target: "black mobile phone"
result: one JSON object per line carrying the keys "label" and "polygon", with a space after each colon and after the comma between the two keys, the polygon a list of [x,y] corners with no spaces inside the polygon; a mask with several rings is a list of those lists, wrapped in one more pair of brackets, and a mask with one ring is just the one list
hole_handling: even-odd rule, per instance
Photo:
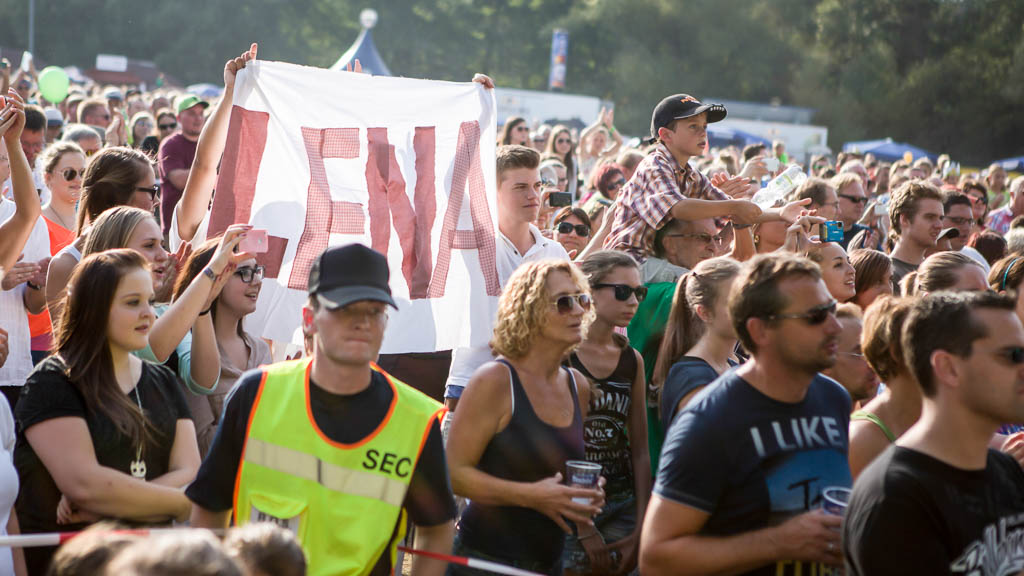
{"label": "black mobile phone", "polygon": [[549,207],[559,207],[570,206],[572,202],[572,194],[568,192],[552,192],[548,198]]}

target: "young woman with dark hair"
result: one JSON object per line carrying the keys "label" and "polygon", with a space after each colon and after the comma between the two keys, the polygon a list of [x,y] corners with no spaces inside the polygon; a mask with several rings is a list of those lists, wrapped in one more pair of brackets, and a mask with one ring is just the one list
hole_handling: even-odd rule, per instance
{"label": "young woman with dark hair", "polygon": [[507,119],[501,130],[498,139],[498,145],[519,145],[531,147],[529,127],[525,119],[518,116],[514,116]]}
{"label": "young woman with dark hair", "polygon": [[[41,363],[29,377],[15,414],[21,434],[14,455],[22,487],[17,506],[24,534],[80,529],[104,516],[139,523],[161,523],[188,518],[191,506],[182,489],[193,480],[200,463],[194,428],[180,386],[171,370],[142,361],[132,353],[145,347],[156,318],[152,305],[153,279],[144,256],[133,250],[111,250],[85,258],[72,275],[56,338],[55,354]],[[30,573],[43,574],[54,551],[54,547],[26,549]]]}

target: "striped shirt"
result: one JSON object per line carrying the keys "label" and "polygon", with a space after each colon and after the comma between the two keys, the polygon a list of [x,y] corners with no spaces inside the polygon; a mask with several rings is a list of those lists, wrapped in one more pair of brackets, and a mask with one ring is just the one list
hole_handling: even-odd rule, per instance
{"label": "striped shirt", "polygon": [[665,146],[660,142],[652,152],[642,160],[632,178],[623,188],[617,197],[615,219],[610,233],[604,244],[604,248],[624,251],[629,253],[641,262],[653,253],[655,233],[669,221],[672,209],[683,197],[707,200],[726,200],[730,198],[713,186],[707,178],[688,164],[681,167]]}

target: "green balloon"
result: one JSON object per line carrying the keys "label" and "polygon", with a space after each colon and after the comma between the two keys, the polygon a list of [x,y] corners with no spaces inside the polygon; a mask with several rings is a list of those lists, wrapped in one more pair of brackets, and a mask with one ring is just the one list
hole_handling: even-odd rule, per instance
{"label": "green balloon", "polygon": [[55,66],[48,66],[39,73],[38,80],[39,90],[42,96],[51,103],[58,103],[64,100],[67,96],[69,91],[70,81],[68,75],[62,68]]}

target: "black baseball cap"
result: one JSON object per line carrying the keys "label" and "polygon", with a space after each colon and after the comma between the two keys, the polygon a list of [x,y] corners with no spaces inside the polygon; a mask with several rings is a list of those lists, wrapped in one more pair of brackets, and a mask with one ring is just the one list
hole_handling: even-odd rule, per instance
{"label": "black baseball cap", "polygon": [[315,260],[310,270],[308,284],[308,293],[315,297],[330,310],[335,310],[357,301],[368,300],[384,302],[397,309],[389,287],[389,269],[386,257],[380,253],[362,244],[351,244],[328,248]]}
{"label": "black baseball cap", "polygon": [[708,123],[718,122],[724,119],[727,114],[726,108],[720,104],[704,104],[695,98],[686,94],[675,94],[662,99],[653,111],[651,125],[651,140],[657,140],[659,128],[667,126],[675,120],[687,118],[706,112]]}

